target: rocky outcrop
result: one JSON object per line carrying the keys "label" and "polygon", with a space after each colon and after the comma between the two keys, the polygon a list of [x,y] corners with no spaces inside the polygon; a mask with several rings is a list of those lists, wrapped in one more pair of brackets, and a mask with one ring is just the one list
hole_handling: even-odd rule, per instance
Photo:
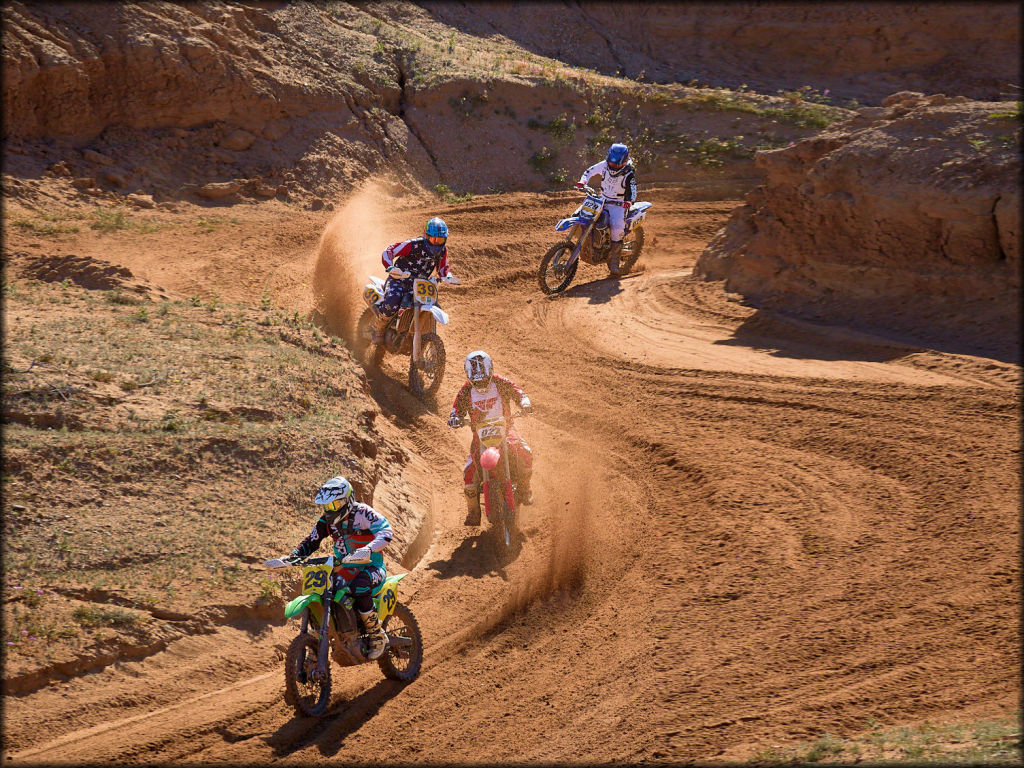
{"label": "rocky outcrop", "polygon": [[743,294],[757,305],[881,327],[899,327],[901,317],[924,318],[932,329],[965,335],[979,332],[978,341],[1008,349],[1016,344],[1020,277],[1020,127],[1016,102],[980,102],[902,92],[819,135],[783,149],[758,153],[755,163],[764,171],[767,183],[753,191],[699,258],[695,272],[707,279],[725,279],[727,289]]}
{"label": "rocky outcrop", "polygon": [[700,81],[714,86],[734,88],[743,83],[760,92],[773,93],[808,85],[821,91],[830,90],[837,103],[853,98],[872,105],[901,88],[994,100],[1020,86],[1020,5],[1016,3],[951,3],[947,4],[865,3],[730,3],[708,4],[559,3],[543,2],[490,3],[428,2],[419,3],[438,20],[480,36],[504,35],[531,51],[603,72],[662,82]]}

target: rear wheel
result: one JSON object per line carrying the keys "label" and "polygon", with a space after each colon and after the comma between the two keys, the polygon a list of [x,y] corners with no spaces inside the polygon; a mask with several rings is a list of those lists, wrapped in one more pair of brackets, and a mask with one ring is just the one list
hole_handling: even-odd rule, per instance
{"label": "rear wheel", "polygon": [[576,273],[578,266],[578,260],[569,265],[569,261],[574,247],[572,241],[567,240],[556,244],[546,253],[541,262],[538,274],[538,282],[542,292],[549,295],[563,291],[568,287]]}
{"label": "rear wheel", "polygon": [[641,254],[644,244],[644,232],[641,225],[637,225],[631,231],[623,240],[622,249],[620,253],[620,260],[619,271],[620,275],[628,274],[635,265]]}
{"label": "rear wheel", "polygon": [[325,712],[329,703],[331,685],[329,660],[322,678],[316,679],[316,673],[319,645],[319,638],[309,633],[303,633],[294,638],[288,649],[285,662],[285,696],[300,715],[318,717]]}
{"label": "rear wheel", "polygon": [[436,333],[431,332],[422,335],[420,342],[420,361],[410,359],[409,376],[410,389],[418,398],[432,395],[436,393],[443,378],[446,360],[446,352],[442,341]]}
{"label": "rear wheel", "polygon": [[[389,638],[400,638],[403,642],[399,645],[389,644],[383,656],[378,659],[378,664],[385,677],[405,682],[415,679],[418,675],[422,664],[423,652],[421,633],[418,624],[411,611],[401,603],[397,603],[393,613],[384,620],[383,627]],[[411,641],[407,645],[404,640]]]}

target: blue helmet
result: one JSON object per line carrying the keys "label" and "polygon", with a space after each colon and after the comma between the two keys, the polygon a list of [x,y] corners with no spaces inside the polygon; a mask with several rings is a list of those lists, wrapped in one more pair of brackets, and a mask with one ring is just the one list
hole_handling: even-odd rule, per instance
{"label": "blue helmet", "polygon": [[428,221],[425,230],[426,237],[435,237],[448,238],[448,229],[446,224],[440,217],[434,217]]}
{"label": "blue helmet", "polygon": [[628,148],[624,144],[616,143],[611,145],[606,158],[606,164],[611,171],[618,171],[625,167],[630,160]]}

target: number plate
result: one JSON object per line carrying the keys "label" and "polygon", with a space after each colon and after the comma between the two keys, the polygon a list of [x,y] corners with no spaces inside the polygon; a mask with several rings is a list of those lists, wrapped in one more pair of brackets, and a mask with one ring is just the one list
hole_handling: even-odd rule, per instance
{"label": "number plate", "polygon": [[589,199],[583,203],[582,208],[583,212],[594,215],[599,211],[601,206],[599,202]]}
{"label": "number plate", "polygon": [[372,304],[381,299],[381,295],[373,285],[369,285],[364,288],[363,296],[364,300],[367,304]]}
{"label": "number plate", "polygon": [[481,444],[484,448],[495,446],[499,446],[505,437],[505,428],[503,420],[498,422],[479,427],[477,431]]}
{"label": "number plate", "polygon": [[317,565],[303,567],[302,594],[321,594],[326,590],[330,580],[331,569],[326,565]]}
{"label": "number plate", "polygon": [[414,296],[416,303],[424,305],[430,305],[435,303],[437,299],[437,289],[435,284],[429,280],[417,279],[414,282]]}
{"label": "number plate", "polygon": [[379,617],[382,621],[392,613],[397,602],[397,588],[395,584],[389,582],[379,595],[379,606],[378,613]]}

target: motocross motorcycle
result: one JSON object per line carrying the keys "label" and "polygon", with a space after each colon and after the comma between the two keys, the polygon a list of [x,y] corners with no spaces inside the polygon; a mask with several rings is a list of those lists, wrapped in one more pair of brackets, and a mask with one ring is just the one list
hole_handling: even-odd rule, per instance
{"label": "motocross motorcycle", "polygon": [[[354,608],[354,597],[346,584],[335,590],[331,584],[336,557],[332,553],[329,557],[309,558],[294,564],[302,569],[301,594],[285,606],[285,618],[301,617],[299,633],[290,643],[285,658],[285,699],[301,715],[316,717],[326,712],[330,700],[331,680],[331,657],[339,666],[351,666],[368,663],[368,641],[361,635],[360,623]],[[387,638],[386,650],[376,661],[386,678],[401,681],[411,681],[419,675],[423,657],[422,638],[418,624],[410,609],[398,601],[398,584],[407,574],[388,577],[375,592],[373,601]],[[265,566],[272,569],[293,567],[292,563],[276,558],[265,561]],[[354,562],[351,555],[342,559],[341,563]]]}
{"label": "motocross motorcycle", "polygon": [[[517,491],[511,466],[512,460],[506,438],[507,431],[505,419],[501,416],[480,421],[477,425],[476,430],[480,445],[480,455],[479,460],[482,471],[482,482],[480,487],[484,502],[484,510],[498,552],[503,555],[512,555],[518,531],[517,508]],[[521,411],[515,418],[525,417],[526,413]],[[467,422],[461,419],[457,426],[462,426]]]}
{"label": "motocross motorcycle", "polygon": [[[588,185],[581,188],[586,197],[572,215],[559,221],[554,229],[559,232],[567,232],[566,239],[552,246],[542,259],[538,274],[539,287],[546,294],[560,293],[568,287],[576,273],[580,259],[592,265],[608,262],[611,245],[608,213],[605,209],[606,200],[602,194]],[[644,231],[641,223],[652,204],[648,202],[637,202],[631,205],[625,220],[625,229],[618,264],[608,263],[611,271],[618,269],[620,275],[628,274],[640,256],[644,245]]]}
{"label": "motocross motorcycle", "polygon": [[[440,386],[445,369],[446,355],[444,344],[436,332],[437,322],[445,326],[449,321],[449,315],[438,306],[437,278],[431,277],[427,279],[414,278],[413,290],[403,301],[402,307],[385,330],[382,342],[377,345],[371,360],[377,366],[386,352],[410,356],[409,371],[409,386],[414,395],[421,397],[434,395]],[[373,344],[372,331],[377,317],[371,306],[384,295],[385,281],[371,275],[363,291],[363,297],[368,306],[358,320],[356,334],[358,347],[365,352]],[[395,279],[409,278],[409,273],[393,267],[388,274]],[[445,280],[454,285],[461,282],[453,276]]]}

